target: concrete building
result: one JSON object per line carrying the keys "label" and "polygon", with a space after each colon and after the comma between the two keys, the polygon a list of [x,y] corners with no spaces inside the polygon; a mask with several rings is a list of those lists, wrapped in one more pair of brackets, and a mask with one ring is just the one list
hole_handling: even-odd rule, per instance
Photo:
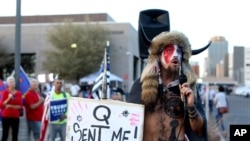
{"label": "concrete building", "polygon": [[225,72],[224,67],[224,63],[222,60],[221,62],[216,64],[216,77],[224,77],[225,75],[225,73],[224,70]]}
{"label": "concrete building", "polygon": [[195,73],[198,78],[200,76],[199,63],[198,62],[190,62],[191,67],[192,69]]}
{"label": "concrete building", "polygon": [[233,68],[234,80],[235,80],[241,85],[250,85],[250,48],[247,48],[243,46],[236,46],[234,47],[233,64]]}
{"label": "concrete building", "polygon": [[242,46],[235,46],[233,50],[234,54],[233,55],[233,75],[234,73],[233,77],[235,81],[236,80],[238,83],[239,84],[243,85],[244,83],[244,62],[245,48]]}
{"label": "concrete building", "polygon": [[233,55],[231,52],[228,56],[228,76],[231,78],[233,78]]}
{"label": "concrete building", "polygon": [[244,72],[243,70],[244,74],[244,84],[250,86],[250,48],[245,48],[244,55],[244,68],[243,66],[244,70]]}
{"label": "concrete building", "polygon": [[[222,61],[223,61],[224,65],[224,70],[227,71],[228,71],[228,60],[225,60],[225,58],[228,53],[228,42],[224,37],[220,36],[216,36],[211,38],[212,43],[208,49],[208,55],[207,76],[209,77],[216,76],[216,65]],[[228,77],[228,72],[224,72],[224,77]],[[219,71],[218,69],[217,73]]]}
{"label": "concrete building", "polygon": [[[142,67],[142,62],[139,56],[138,41],[138,35],[136,29],[129,23],[118,23],[113,20],[108,14],[104,13],[97,14],[81,14],[65,15],[23,16],[21,26],[21,54],[33,54],[36,56],[34,74],[36,76],[40,74],[44,74],[48,75],[48,71],[43,69],[42,62],[46,59],[42,56],[42,52],[48,48],[50,48],[53,46],[47,40],[46,34],[53,26],[59,23],[63,23],[67,19],[71,19],[74,23],[81,24],[85,24],[86,20],[90,20],[90,23],[95,23],[97,22],[105,28],[109,30],[108,34],[112,35],[111,36],[111,46],[114,46],[110,50],[110,57],[111,65],[110,69],[112,73],[124,79],[122,88],[127,92],[129,91],[132,85],[134,80],[139,77]],[[15,53],[15,17],[0,17],[0,27],[1,47],[7,48],[8,53]],[[98,70],[93,70],[94,72]]]}

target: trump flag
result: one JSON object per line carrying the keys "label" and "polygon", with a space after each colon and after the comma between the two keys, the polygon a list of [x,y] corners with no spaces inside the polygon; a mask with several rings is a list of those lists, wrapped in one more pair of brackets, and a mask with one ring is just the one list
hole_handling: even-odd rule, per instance
{"label": "trump flag", "polygon": [[22,67],[20,67],[19,82],[19,89],[21,92],[23,96],[25,93],[26,93],[30,86],[30,83],[28,78],[25,72]]}
{"label": "trump flag", "polygon": [[0,99],[1,99],[3,91],[5,90],[5,86],[4,82],[0,79]]}

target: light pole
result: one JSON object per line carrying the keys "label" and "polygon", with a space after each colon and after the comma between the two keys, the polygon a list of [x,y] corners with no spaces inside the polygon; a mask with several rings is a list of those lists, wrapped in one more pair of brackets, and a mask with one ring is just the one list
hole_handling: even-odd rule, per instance
{"label": "light pole", "polygon": [[16,0],[16,23],[15,40],[15,76],[16,84],[16,88],[19,88],[19,78],[21,57],[20,51],[21,45],[21,0]]}

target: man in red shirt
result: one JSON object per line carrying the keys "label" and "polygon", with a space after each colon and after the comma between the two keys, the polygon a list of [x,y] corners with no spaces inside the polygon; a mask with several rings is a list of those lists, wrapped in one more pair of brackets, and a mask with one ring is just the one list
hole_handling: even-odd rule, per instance
{"label": "man in red shirt", "polygon": [[26,112],[26,116],[28,124],[29,134],[32,130],[35,141],[39,141],[40,135],[41,123],[43,112],[43,105],[44,99],[40,94],[38,88],[38,81],[35,79],[31,79],[30,82],[30,88],[25,95],[24,102],[24,104]]}

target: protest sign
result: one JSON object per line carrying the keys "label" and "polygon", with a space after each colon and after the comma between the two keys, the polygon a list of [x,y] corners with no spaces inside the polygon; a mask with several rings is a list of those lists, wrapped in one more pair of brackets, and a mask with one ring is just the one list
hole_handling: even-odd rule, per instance
{"label": "protest sign", "polygon": [[143,134],[144,112],[144,106],[142,105],[129,103],[113,100],[97,100],[81,98],[75,98],[71,97],[68,101],[68,113],[67,120],[66,137],[66,141],[77,141],[81,140],[96,141],[142,141]]}
{"label": "protest sign", "polygon": [[59,100],[51,100],[50,103],[50,122],[52,122],[56,121],[60,119],[61,115],[65,114],[67,111],[67,99],[61,99]]}

